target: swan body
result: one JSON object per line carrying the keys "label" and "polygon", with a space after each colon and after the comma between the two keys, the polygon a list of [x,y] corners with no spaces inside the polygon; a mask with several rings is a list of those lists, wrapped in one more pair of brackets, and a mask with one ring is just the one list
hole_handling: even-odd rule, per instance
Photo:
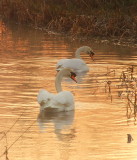
{"label": "swan body", "polygon": [[87,46],[83,46],[79,48],[78,48],[75,53],[75,58],[71,59],[63,59],[59,60],[56,66],[56,70],[58,71],[62,69],[63,68],[69,68],[73,69],[73,71],[77,73],[84,72],[88,72],[89,70],[88,66],[86,64],[82,59],[80,55],[81,53],[85,53],[89,54],[91,58],[92,58],[94,54],[91,48]]}
{"label": "swan body", "polygon": [[55,111],[59,111],[57,112],[65,111],[69,111],[74,109],[74,98],[72,93],[68,91],[64,91],[60,92],[59,93],[54,95],[55,94],[50,93],[47,91],[43,89],[39,91],[38,98],[38,103],[40,104],[41,110],[47,109],[48,111],[52,111],[53,108],[54,110]]}
{"label": "swan body", "polygon": [[61,82],[64,76],[67,77],[69,77],[73,79],[74,81],[75,79],[75,75],[76,77],[75,73],[71,72],[71,70],[67,68],[65,68],[58,72],[58,73],[56,77],[55,84],[56,89],[58,93],[57,94],[53,94],[43,89],[39,91],[38,98],[37,96],[38,104],[39,102],[41,108],[39,109],[44,110],[50,111],[53,110],[59,112],[63,111],[67,111],[74,110],[74,98],[72,93],[68,91],[62,91],[61,84]]}
{"label": "swan body", "polygon": [[63,68],[67,68],[67,67],[72,69],[75,70],[73,71],[77,73],[84,72],[88,72],[89,70],[89,69],[85,62],[81,59],[61,59],[57,64],[57,70],[61,70]]}

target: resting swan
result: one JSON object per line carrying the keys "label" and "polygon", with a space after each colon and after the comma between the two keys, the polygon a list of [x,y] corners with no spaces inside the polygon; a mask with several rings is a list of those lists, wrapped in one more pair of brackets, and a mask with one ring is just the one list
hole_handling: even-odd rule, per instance
{"label": "resting swan", "polygon": [[92,59],[93,60],[94,53],[90,47],[86,46],[81,46],[83,47],[78,48],[75,53],[75,58],[71,59],[63,59],[59,60],[56,66],[56,70],[58,71],[62,69],[63,68],[69,68],[73,69],[74,72],[79,73],[84,72],[88,72],[89,70],[88,66],[86,64],[82,59],[80,55],[82,52],[85,53],[87,53]]}
{"label": "resting swan", "polygon": [[41,110],[54,111],[60,112],[61,111],[69,111],[74,109],[74,101],[73,94],[71,92],[67,91],[62,91],[61,82],[64,76],[65,77],[69,77],[76,82],[76,78],[75,80],[76,75],[72,70],[68,68],[63,68],[65,69],[60,70],[57,74],[55,82],[56,91],[59,93],[55,95],[43,89],[39,91],[38,98],[37,96],[38,104],[39,102],[41,108],[40,108]]}

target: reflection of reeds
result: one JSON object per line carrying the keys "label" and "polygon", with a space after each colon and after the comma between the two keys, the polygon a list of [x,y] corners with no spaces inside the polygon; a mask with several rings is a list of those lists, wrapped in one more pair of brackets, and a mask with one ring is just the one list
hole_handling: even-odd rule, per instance
{"label": "reflection of reeds", "polygon": [[0,156],[0,159],[4,154],[6,156],[6,160],[9,160],[8,156],[8,152],[15,143],[29,130],[35,122],[36,121],[32,121],[32,122],[20,136],[9,146],[8,147],[8,143],[7,139],[8,133],[10,133],[12,129],[17,123],[21,118],[24,113],[25,109],[21,114],[15,121],[11,127],[5,132],[1,132],[2,135],[3,133],[3,135],[0,140],[1,141],[5,138],[6,141],[5,150]]}
{"label": "reflection of reeds", "polygon": [[[126,115],[128,119],[133,118],[136,122],[137,110],[137,85],[136,70],[135,66],[129,66],[129,67],[122,69],[124,68],[119,69],[117,68],[113,69],[107,68],[107,72],[103,74],[97,75],[96,77],[96,81],[98,81],[99,86],[97,85],[100,90],[99,89],[98,93],[99,91],[101,96],[101,88],[104,88],[106,94],[108,99],[109,98],[111,101],[113,100],[115,96],[117,96],[126,102],[127,106],[126,111]],[[102,82],[104,84],[105,82],[105,85],[102,86]],[[97,88],[96,86],[95,88]]]}
{"label": "reflection of reeds", "polygon": [[15,125],[20,119],[23,114],[23,113],[19,116],[20,117],[16,119],[16,120],[10,128],[5,132],[4,131],[4,135],[1,137],[0,142],[6,135],[7,137],[7,135]]}
{"label": "reflection of reeds", "polygon": [[108,93],[108,97],[110,97],[112,103],[112,98],[111,85],[112,82],[111,81],[107,81],[105,87],[105,92]]}
{"label": "reflection of reeds", "polygon": [[18,117],[20,118],[17,118],[15,122],[13,124],[6,132],[2,132],[3,136],[1,137],[0,141],[5,138],[6,142],[5,149],[4,153],[0,156],[1,158],[4,154],[6,156],[6,160],[9,160],[8,155],[8,151],[9,149],[7,139],[7,135],[15,125],[19,120],[21,117],[23,113]]}
{"label": "reflection of reeds", "polygon": [[137,81],[135,76],[134,75],[134,66],[130,66],[132,67],[129,67],[125,70],[121,72],[120,79],[121,84],[117,87],[121,90],[119,91],[118,92],[120,98],[124,93],[125,95],[125,96],[127,99],[127,117],[128,119],[132,117],[133,116],[136,122],[137,106],[137,91],[136,89],[137,85]]}
{"label": "reflection of reeds", "polygon": [[5,151],[4,151],[3,155],[5,155],[6,160],[9,160],[8,155],[8,151],[7,146],[8,148],[7,138],[7,134],[5,132],[1,132],[2,135],[3,133],[3,138],[5,138],[6,143],[5,147]]}
{"label": "reflection of reeds", "polygon": [[137,108],[137,99],[136,101],[137,96],[136,92],[133,91],[127,94],[127,114],[126,114],[128,119],[132,118],[133,116],[136,123]]}
{"label": "reflection of reeds", "polygon": [[26,127],[28,128],[15,140],[9,147],[7,144],[7,133],[6,135],[4,131],[4,135],[6,139],[6,148],[3,154],[0,155],[0,159],[3,155],[6,155],[6,160],[10,160],[8,158],[8,152],[15,143],[22,137],[23,137],[24,134],[32,127],[35,122],[36,121],[32,121],[32,123],[28,126],[30,127]]}

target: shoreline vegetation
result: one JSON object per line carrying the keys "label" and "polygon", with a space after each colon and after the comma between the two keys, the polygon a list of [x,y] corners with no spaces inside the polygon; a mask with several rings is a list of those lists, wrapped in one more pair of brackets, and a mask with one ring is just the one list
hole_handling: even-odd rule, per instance
{"label": "shoreline vegetation", "polygon": [[0,0],[0,14],[2,19],[5,23],[10,22],[15,22],[21,24],[28,24],[36,28],[44,28],[48,30],[66,34],[74,37],[78,37],[99,38],[104,39],[104,42],[108,42],[108,40],[112,41],[118,44],[129,44],[127,45],[133,44],[137,47],[137,0],[55,0],[39,0]]}

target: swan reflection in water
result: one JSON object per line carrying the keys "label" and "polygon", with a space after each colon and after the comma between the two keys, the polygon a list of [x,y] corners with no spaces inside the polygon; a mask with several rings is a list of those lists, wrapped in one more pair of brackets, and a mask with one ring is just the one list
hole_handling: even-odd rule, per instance
{"label": "swan reflection in water", "polygon": [[[72,129],[71,127],[73,123],[74,117],[74,109],[73,111],[63,112],[56,112],[55,109],[48,108],[48,109],[43,110],[45,111],[40,111],[40,112],[37,119],[38,124],[41,131],[47,130],[46,129],[50,123],[54,124],[54,128],[55,128],[54,132],[60,140],[63,140],[65,138],[69,139],[70,137],[70,139],[74,137],[75,137],[75,129]],[[66,130],[67,128],[67,132],[69,129],[69,134],[68,132],[66,133],[62,133],[63,130]]]}

